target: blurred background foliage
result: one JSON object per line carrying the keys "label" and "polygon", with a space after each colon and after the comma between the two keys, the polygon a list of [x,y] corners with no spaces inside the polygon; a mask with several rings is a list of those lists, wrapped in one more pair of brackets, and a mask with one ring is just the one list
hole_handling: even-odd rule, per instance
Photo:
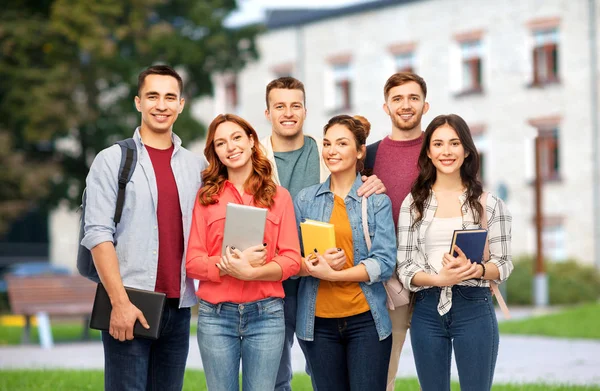
{"label": "blurred background foliage", "polygon": [[[546,260],[545,265],[548,278],[549,300],[549,305],[567,305],[588,302],[596,302],[600,297],[600,272],[591,265],[586,265],[579,263],[575,260],[569,260],[562,262],[553,262]],[[506,282],[507,300],[509,304],[520,305],[533,305],[533,256],[524,256],[514,259],[514,269],[510,277]]]}
{"label": "blurred background foliage", "polygon": [[0,174],[0,233],[6,230],[11,221],[33,206],[51,208],[64,199],[74,206],[79,204],[87,172],[95,154],[115,141],[131,135],[140,120],[133,103],[139,72],[152,64],[164,63],[175,67],[184,77],[187,108],[179,117],[174,129],[185,143],[202,136],[205,129],[190,116],[191,99],[212,93],[211,72],[241,69],[246,62],[258,57],[254,39],[259,29],[258,25],[231,29],[224,27],[224,20],[236,7],[235,0],[13,0],[3,4],[0,13]]}

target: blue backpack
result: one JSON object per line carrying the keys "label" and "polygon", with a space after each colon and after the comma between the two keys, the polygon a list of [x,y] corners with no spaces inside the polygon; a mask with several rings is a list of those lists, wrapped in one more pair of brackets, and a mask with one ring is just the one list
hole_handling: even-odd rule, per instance
{"label": "blue backpack", "polygon": [[[137,159],[137,148],[133,138],[128,138],[117,142],[121,149],[121,158],[118,175],[118,192],[115,213],[113,219],[115,223],[115,227],[120,222],[125,200],[126,186],[130,180],[135,170]],[[77,269],[81,275],[99,284],[100,279],[94,264],[91,252],[85,247],[81,245],[84,235],[84,231],[86,204],[86,191],[85,188],[82,197],[81,214],[79,235],[77,259]]]}

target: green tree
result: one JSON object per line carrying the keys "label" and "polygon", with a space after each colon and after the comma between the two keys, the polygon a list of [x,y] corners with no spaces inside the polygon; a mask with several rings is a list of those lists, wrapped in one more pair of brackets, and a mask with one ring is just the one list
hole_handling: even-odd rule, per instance
{"label": "green tree", "polygon": [[[257,57],[254,38],[260,28],[255,25],[231,30],[223,25],[224,20],[236,7],[235,0],[14,0],[2,5],[0,12],[0,174],[0,233],[9,221],[34,203],[51,207],[63,199],[78,206],[88,170],[95,153],[117,140],[130,135],[140,119],[133,105],[139,72],[151,64],[164,63],[181,70],[186,84],[184,95],[188,101],[212,92],[211,73],[218,71],[235,71],[241,69],[245,63]],[[175,129],[185,142],[204,135],[204,127],[191,118],[189,105],[176,122]]]}

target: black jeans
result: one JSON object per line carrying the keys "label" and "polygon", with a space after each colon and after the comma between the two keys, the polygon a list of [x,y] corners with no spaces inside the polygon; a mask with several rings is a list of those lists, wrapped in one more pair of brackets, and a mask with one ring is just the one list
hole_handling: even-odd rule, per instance
{"label": "black jeans", "polygon": [[298,341],[303,347],[311,368],[313,381],[320,390],[361,391],[382,391],[386,390],[388,369],[392,344],[392,335],[380,341],[371,312],[368,311],[357,315],[343,318],[315,318],[314,341]]}

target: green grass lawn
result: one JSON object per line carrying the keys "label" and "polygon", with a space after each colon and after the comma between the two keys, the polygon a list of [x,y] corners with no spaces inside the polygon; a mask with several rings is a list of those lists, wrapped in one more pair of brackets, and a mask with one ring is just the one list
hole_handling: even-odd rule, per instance
{"label": "green grass lawn", "polygon": [[[103,375],[101,371],[33,370],[12,370],[10,371],[0,371],[0,390],[41,391],[70,390],[103,390]],[[511,384],[507,385],[497,385],[493,386],[493,391],[564,391],[568,390],[575,391],[600,391],[600,387],[570,386],[564,385],[528,384]],[[202,391],[206,390],[203,372],[196,370],[186,370],[184,385],[184,391]],[[293,391],[308,391],[312,390],[308,376],[304,374],[295,374],[292,383]],[[418,391],[419,387],[416,379],[399,379],[396,383],[396,390],[411,391]],[[452,391],[459,391],[458,383],[453,383]]]}
{"label": "green grass lawn", "polygon": [[507,321],[501,322],[499,326],[500,333],[510,334],[546,336],[566,338],[600,339],[600,305],[599,303],[591,303],[569,308],[557,313],[532,318],[523,320]]}
{"label": "green grass lawn", "polygon": [[[53,339],[55,343],[76,341],[81,339],[83,331],[83,327],[82,323],[60,323],[52,322],[52,331]],[[0,345],[20,345],[23,332],[23,328],[19,326],[12,326],[0,325]],[[37,326],[31,325],[31,343],[39,343],[39,336]],[[100,331],[94,330],[90,330],[90,340],[101,340]]]}

